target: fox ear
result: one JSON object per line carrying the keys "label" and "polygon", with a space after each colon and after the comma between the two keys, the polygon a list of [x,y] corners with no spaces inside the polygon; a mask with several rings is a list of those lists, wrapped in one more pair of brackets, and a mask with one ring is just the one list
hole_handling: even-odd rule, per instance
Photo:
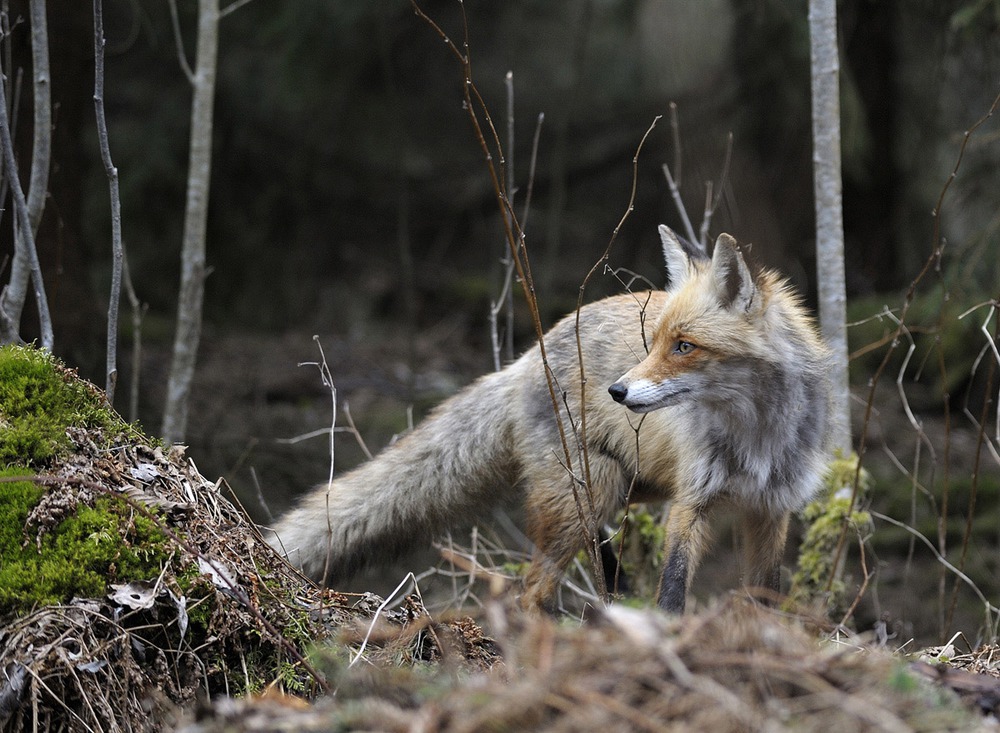
{"label": "fox ear", "polygon": [[749,312],[757,303],[757,289],[756,284],[736,241],[732,236],[722,233],[716,240],[712,258],[712,271],[719,297],[723,306]]}
{"label": "fox ear", "polygon": [[684,242],[669,227],[661,224],[658,228],[661,240],[668,278],[667,291],[676,289],[691,276],[691,260],[696,253],[692,253],[690,246],[686,246]]}

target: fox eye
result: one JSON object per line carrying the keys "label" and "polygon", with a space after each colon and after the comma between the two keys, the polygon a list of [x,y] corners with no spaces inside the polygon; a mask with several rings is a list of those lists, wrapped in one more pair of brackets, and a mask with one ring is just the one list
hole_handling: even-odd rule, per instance
{"label": "fox eye", "polygon": [[691,342],[683,340],[679,340],[676,344],[674,351],[678,354],[683,355],[689,354],[697,348],[697,345]]}

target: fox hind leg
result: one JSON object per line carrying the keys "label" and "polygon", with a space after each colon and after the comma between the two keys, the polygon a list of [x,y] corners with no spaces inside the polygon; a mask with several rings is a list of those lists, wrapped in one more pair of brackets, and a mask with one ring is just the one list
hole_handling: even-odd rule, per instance
{"label": "fox hind leg", "polygon": [[[529,478],[526,505],[527,534],[535,546],[530,567],[525,577],[521,605],[528,610],[554,611],[557,588],[563,574],[578,552],[584,548],[592,530],[595,534],[601,525],[623,503],[627,484],[623,470],[616,460],[592,452],[589,458],[591,484],[589,490],[581,485],[574,491],[564,467],[554,462],[545,474]],[[603,568],[595,568],[595,572],[603,572]]]}
{"label": "fox hind leg", "polygon": [[554,502],[550,501],[528,502],[527,532],[535,547],[529,568],[525,577],[521,603],[525,610],[555,612],[555,598],[560,579],[574,557],[584,546],[585,534],[576,507],[571,496],[569,501]]}
{"label": "fox hind leg", "polygon": [[760,589],[771,595],[770,601],[776,599],[780,591],[780,578],[781,562],[785,547],[790,514],[787,512],[777,515],[765,512],[745,511],[740,518],[743,562],[742,571],[742,585],[749,589]]}

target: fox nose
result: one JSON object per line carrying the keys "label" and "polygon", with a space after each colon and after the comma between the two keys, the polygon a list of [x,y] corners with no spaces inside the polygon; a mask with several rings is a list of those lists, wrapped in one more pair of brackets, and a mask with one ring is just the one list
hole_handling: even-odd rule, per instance
{"label": "fox nose", "polygon": [[616,402],[621,403],[625,400],[628,392],[628,387],[619,382],[615,382],[608,389],[610,395]]}

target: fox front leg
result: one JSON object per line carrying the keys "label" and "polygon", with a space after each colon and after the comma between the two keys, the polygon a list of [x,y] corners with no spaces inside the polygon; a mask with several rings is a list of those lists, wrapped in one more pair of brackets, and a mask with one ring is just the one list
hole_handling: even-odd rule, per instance
{"label": "fox front leg", "polygon": [[666,559],[662,572],[658,593],[658,605],[666,611],[679,614],[684,611],[687,595],[693,575],[697,567],[707,540],[707,524],[704,507],[675,504],[671,508],[667,522],[665,555]]}

